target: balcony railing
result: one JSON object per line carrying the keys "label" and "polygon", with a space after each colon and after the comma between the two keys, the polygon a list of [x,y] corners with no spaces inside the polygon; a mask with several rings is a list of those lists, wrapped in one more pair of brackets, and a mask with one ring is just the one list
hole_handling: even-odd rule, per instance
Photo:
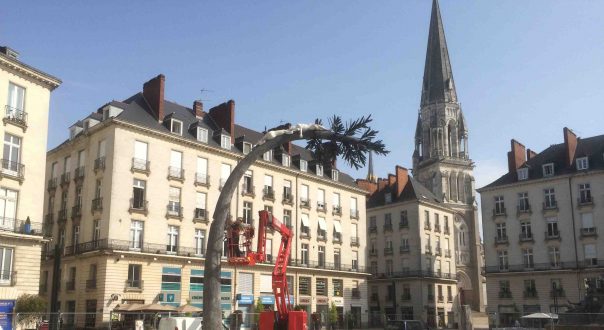
{"label": "balcony railing", "polygon": [[392,231],[393,229],[392,224],[390,223],[385,223],[383,226],[383,230],[384,232],[388,231]]}
{"label": "balcony railing", "polygon": [[81,167],[76,168],[74,172],[74,181],[79,182],[84,179],[85,173],[85,167],[83,166],[79,166]]}
{"label": "balcony railing", "polygon": [[555,231],[551,232],[546,231],[545,234],[545,240],[555,240],[560,239],[560,233],[559,231]]}
{"label": "balcony railing", "polygon": [[54,178],[49,179],[47,185],[47,189],[50,191],[55,190],[57,188],[58,182],[57,184],[58,179],[56,177]]}
{"label": "balcony railing", "polygon": [[408,229],[409,227],[409,225],[408,220],[404,221],[402,219],[399,223],[399,229]]}
{"label": "balcony railing", "polygon": [[390,278],[394,279],[401,278],[435,278],[449,280],[457,280],[456,274],[439,272],[428,270],[423,271],[421,270],[409,270],[407,271],[387,273],[376,273],[372,275],[372,279],[383,279]]}
{"label": "balcony railing", "polygon": [[134,213],[140,213],[147,214],[148,210],[148,201],[147,201],[143,199],[138,199],[132,198],[131,197],[130,202],[129,212]]}
{"label": "balcony railing", "polygon": [[76,219],[81,218],[82,212],[82,208],[81,204],[77,204],[72,207],[71,217],[72,219]]}
{"label": "balcony railing", "polygon": [[586,195],[588,196],[578,197],[577,200],[577,204],[580,206],[592,205],[593,203],[593,199],[591,195]]}
{"label": "balcony railing", "polygon": [[91,209],[93,212],[96,211],[101,211],[103,207],[103,198],[101,197],[99,197],[92,200],[92,205]]}
{"label": "balcony railing", "polygon": [[350,245],[352,246],[356,246],[357,248],[360,244],[359,237],[350,237],[351,242]]}
{"label": "balcony railing", "polygon": [[436,247],[435,250],[435,254],[436,256],[440,256],[442,255],[442,251],[440,247]]}
{"label": "balcony railing", "polygon": [[49,213],[44,216],[44,224],[50,225],[54,223],[54,215],[51,210]]}
{"label": "balcony railing", "polygon": [[430,245],[426,245],[425,248],[425,253],[428,254],[432,254],[432,247]]}
{"label": "balcony railing", "polygon": [[199,208],[195,208],[194,215],[194,220],[201,222],[208,222],[208,211],[205,209]]}
{"label": "balcony railing", "polygon": [[522,214],[531,213],[531,211],[530,204],[526,203],[526,204],[517,205],[517,212],[518,214]]}
{"label": "balcony railing", "polygon": [[552,289],[550,292],[550,298],[555,298],[566,297],[566,296],[565,292],[563,288],[559,288],[557,289]]}
{"label": "balcony railing", "polygon": [[60,185],[63,186],[69,185],[71,179],[70,178],[70,172],[66,172],[66,173],[61,174]]}
{"label": "balcony railing", "polygon": [[27,127],[27,120],[28,116],[27,112],[26,112],[21,109],[13,107],[6,105],[5,108],[5,115],[3,119],[3,123],[10,123],[20,127],[25,130]]}
{"label": "balcony railing", "polygon": [[500,299],[510,299],[512,298],[512,294],[511,291],[500,291],[498,295]]}
{"label": "balcony railing", "polygon": [[453,297],[454,296],[451,295],[447,296],[447,302],[453,302]]}
{"label": "balcony railing", "polygon": [[179,167],[169,166],[168,171],[168,179],[171,180],[183,181],[184,179],[184,173],[185,173],[184,169],[183,169]]}
{"label": "balcony railing", "polygon": [[137,279],[127,279],[125,282],[125,289],[128,290],[143,290],[144,286],[143,287],[144,282],[143,280]]}
{"label": "balcony railing", "polygon": [[67,221],[67,213],[68,213],[67,209],[62,209],[58,211],[58,222],[63,222]]}
{"label": "balcony railing", "polygon": [[305,198],[301,197],[300,200],[300,206],[301,208],[310,209],[310,205],[311,201],[309,198]]}
{"label": "balcony railing", "polygon": [[373,225],[369,227],[369,233],[377,233],[377,226]]}
{"label": "balcony railing", "polygon": [[352,288],[351,293],[352,298],[355,299],[360,299],[361,295],[360,293],[360,289],[358,288]]}
{"label": "balcony railing", "polygon": [[342,214],[342,209],[340,205],[334,205],[333,208],[332,215],[341,216]]}
{"label": "balcony railing", "polygon": [[100,170],[104,170],[105,168],[105,156],[98,157],[100,158],[95,159],[94,166],[94,171],[96,172]]}
{"label": "balcony railing", "polygon": [[204,186],[208,187],[210,184],[210,176],[205,173],[201,173],[197,172],[195,175],[195,183],[193,183],[197,186]]}
{"label": "balcony railing", "polygon": [[434,229],[434,231],[440,233],[441,231],[440,225],[439,224],[435,224]]}
{"label": "balcony railing", "polygon": [[537,291],[535,290],[525,290],[523,293],[524,298],[537,298]]}
{"label": "balcony railing", "polygon": [[173,218],[179,218],[179,219],[183,217],[183,207],[179,206],[181,205],[173,204],[168,204],[167,206],[166,217]]}
{"label": "balcony railing", "polygon": [[341,243],[342,241],[341,233],[337,233],[337,232],[333,234],[333,243]]}
{"label": "balcony railing", "polygon": [[520,234],[519,235],[519,241],[522,242],[533,242],[534,240],[534,238],[532,234],[530,233],[522,233]]}
{"label": "balcony railing", "polygon": [[445,249],[444,252],[445,257],[446,257],[450,258],[451,256],[451,250],[447,249]]}
{"label": "balcony railing", "polygon": [[431,224],[429,222],[425,222],[424,225],[424,229],[427,230],[431,230]]}
{"label": "balcony railing", "polygon": [[34,222],[23,220],[10,218],[6,218],[0,217],[0,232],[9,232],[21,234],[40,236],[44,235],[42,223]]}
{"label": "balcony railing", "polygon": [[255,197],[255,186],[253,185],[249,185],[244,183],[243,185],[242,183],[242,190],[241,192],[242,196],[246,196]]}
{"label": "balcony railing", "polygon": [[263,200],[268,200],[273,201],[275,200],[275,196],[274,191],[272,187],[264,187],[263,192]]}
{"label": "balcony railing", "polygon": [[[563,262],[553,263],[549,262],[545,263],[532,263],[529,269],[533,272],[539,271],[560,270],[574,270],[585,267],[585,265],[574,262]],[[500,267],[499,265],[489,266],[485,266],[485,273],[498,273],[519,272],[523,272],[527,271],[527,267],[523,264],[505,264],[505,267]],[[604,259],[602,264],[604,265]]]}
{"label": "balcony railing", "polygon": [[551,200],[546,202],[545,202],[542,204],[543,208],[543,210],[554,210],[558,209],[557,201],[555,200]]}
{"label": "balcony railing", "polygon": [[438,297],[437,295],[438,302],[442,303],[443,301],[444,303],[444,296],[440,295]]}
{"label": "balcony railing", "polygon": [[411,294],[404,294],[402,295],[401,296],[401,301],[411,301]]}
{"label": "balcony railing", "polygon": [[495,244],[508,244],[509,242],[507,234],[506,236],[496,236],[495,239]]}
{"label": "balcony railing", "polygon": [[17,181],[22,181],[24,178],[24,173],[25,167],[23,164],[5,159],[2,159],[2,167],[1,172],[2,176],[13,178],[19,180]]}
{"label": "balcony railing", "polygon": [[284,204],[292,205],[294,200],[294,196],[290,193],[284,193],[282,201],[283,205]]}
{"label": "balcony railing", "polygon": [[407,245],[401,245],[399,248],[399,253],[409,253],[410,251],[410,247]]}
{"label": "balcony railing", "polygon": [[87,280],[86,281],[86,289],[96,289],[97,287],[97,280],[95,279],[89,279]]}
{"label": "balcony railing", "polygon": [[0,270],[0,286],[5,285],[11,286],[15,286],[17,283],[17,272],[15,271],[10,272],[8,271]]}
{"label": "balcony railing", "polygon": [[75,280],[71,280],[66,282],[66,290],[69,291],[74,291],[75,289]]}
{"label": "balcony railing", "polygon": [[351,209],[350,211],[350,215],[351,219],[359,219],[359,210],[355,209]]}
{"label": "balcony railing", "polygon": [[597,228],[595,227],[590,227],[588,228],[581,228],[581,237],[590,237],[597,236]]}
{"label": "balcony railing", "polygon": [[445,225],[443,233],[446,235],[450,234],[450,227],[446,226]]}
{"label": "balcony railing", "polygon": [[150,172],[150,162],[145,159],[133,158],[132,159],[131,171],[135,172],[139,172],[147,174],[151,173]]}
{"label": "balcony railing", "polygon": [[507,215],[506,208],[504,207],[497,207],[492,210],[493,216],[494,217],[501,216],[505,216]]}
{"label": "balcony railing", "polygon": [[378,254],[378,250],[376,249],[371,249],[369,252],[370,256],[377,256]]}
{"label": "balcony railing", "polygon": [[392,255],[393,253],[393,248],[384,248],[384,255]]}
{"label": "balcony railing", "polygon": [[317,211],[320,212],[324,212],[322,213],[326,212],[326,206],[324,202],[317,202]]}

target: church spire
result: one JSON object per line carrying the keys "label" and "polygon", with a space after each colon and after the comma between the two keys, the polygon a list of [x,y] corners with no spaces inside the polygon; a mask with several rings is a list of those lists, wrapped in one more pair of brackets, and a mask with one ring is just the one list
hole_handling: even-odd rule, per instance
{"label": "church spire", "polygon": [[372,153],[373,152],[369,151],[368,168],[367,181],[372,182],[377,182],[377,179],[374,174],[373,165],[373,160]]}
{"label": "church spire", "polygon": [[443,102],[457,102],[457,98],[455,88],[444,31],[438,0],[433,0],[428,40],[424,75],[423,80],[421,102],[422,107],[432,103]]}

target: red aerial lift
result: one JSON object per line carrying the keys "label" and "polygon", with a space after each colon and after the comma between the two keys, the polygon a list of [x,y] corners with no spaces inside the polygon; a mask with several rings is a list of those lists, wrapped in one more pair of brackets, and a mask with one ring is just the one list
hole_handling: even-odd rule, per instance
{"label": "red aerial lift", "polygon": [[305,311],[293,311],[291,307],[286,271],[289,259],[293,234],[291,230],[267,211],[259,211],[259,218],[257,252],[252,251],[252,240],[255,234],[255,228],[238,220],[227,225],[226,231],[228,263],[234,265],[252,266],[266,261],[266,230],[269,228],[281,234],[282,238],[272,274],[272,285],[277,312],[269,311],[261,311],[259,322],[259,330],[307,330],[307,316]]}

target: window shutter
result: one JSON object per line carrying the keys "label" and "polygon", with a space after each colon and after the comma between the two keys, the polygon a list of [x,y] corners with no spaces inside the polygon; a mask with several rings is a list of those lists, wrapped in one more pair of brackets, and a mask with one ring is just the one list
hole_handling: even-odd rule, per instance
{"label": "window shutter", "polygon": [[243,294],[253,294],[253,274],[251,273],[239,273],[238,284],[239,288],[239,292]]}

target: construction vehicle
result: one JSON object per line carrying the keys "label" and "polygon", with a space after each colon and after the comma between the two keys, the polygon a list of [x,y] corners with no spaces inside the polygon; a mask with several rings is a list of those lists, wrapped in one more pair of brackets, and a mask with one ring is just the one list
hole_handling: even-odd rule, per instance
{"label": "construction vehicle", "polygon": [[239,219],[227,224],[226,232],[227,248],[227,260],[229,264],[236,266],[253,266],[259,263],[267,263],[266,248],[266,230],[272,230],[281,234],[281,242],[272,274],[272,288],[275,299],[276,311],[260,311],[259,330],[307,330],[307,316],[306,311],[296,311],[292,310],[286,274],[287,267],[289,260],[293,235],[292,230],[267,211],[259,211],[259,222],[257,240],[257,251],[252,251],[252,241],[255,235],[255,228],[251,225],[245,224]]}

